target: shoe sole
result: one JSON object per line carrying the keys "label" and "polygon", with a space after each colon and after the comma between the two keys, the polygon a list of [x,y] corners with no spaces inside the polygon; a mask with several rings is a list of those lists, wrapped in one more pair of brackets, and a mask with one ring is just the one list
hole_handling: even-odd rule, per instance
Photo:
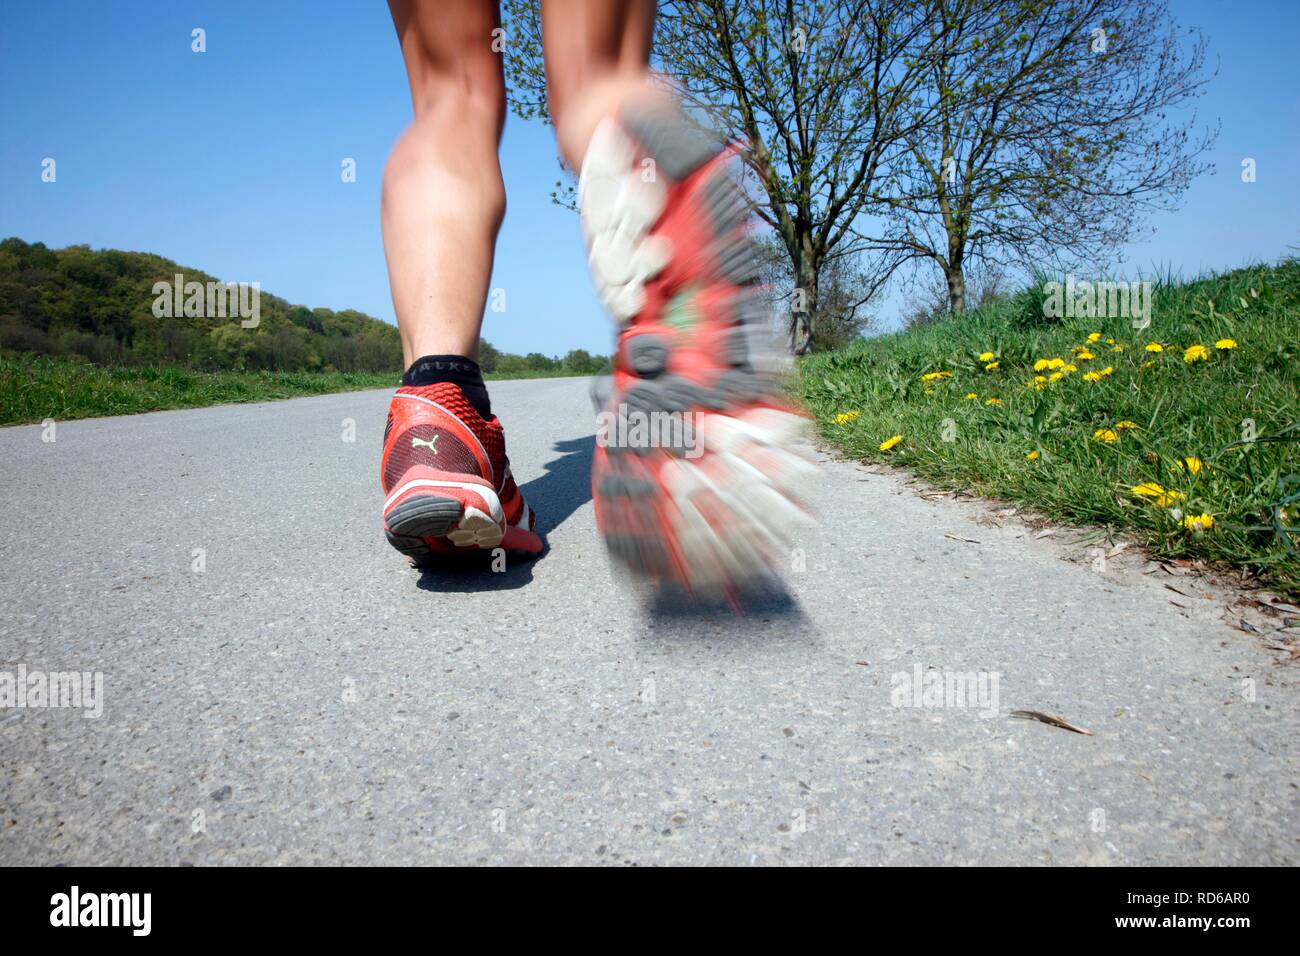
{"label": "shoe sole", "polygon": [[[671,199],[634,201],[620,194],[612,209],[598,210],[591,220],[592,264],[603,297],[626,333],[619,344],[626,358],[623,368],[592,397],[637,413],[703,411],[705,444],[714,460],[707,470],[682,459],[679,448],[598,448],[594,489],[604,539],[613,559],[653,579],[674,578],[696,592],[724,590],[770,579],[771,554],[783,545],[788,527],[808,520],[781,486],[802,484],[814,469],[787,448],[802,419],[779,408],[772,383],[753,369],[749,335],[765,312],[752,287],[757,279],[757,258],[744,225],[748,210],[737,185],[721,166],[726,159],[705,138],[666,115],[623,118],[624,128],[637,140],[636,155],[649,155],[683,190]],[[697,270],[685,277],[673,250],[662,267],[650,274],[608,260],[622,237],[636,237],[641,246],[622,244],[634,262],[647,262],[652,230],[680,211],[704,227]],[[711,384],[705,385],[670,372],[678,339],[670,311],[676,308],[712,314]],[[604,140],[610,154],[598,158],[591,195],[599,198],[617,193],[599,178],[617,168],[629,149],[606,131]],[[671,294],[652,319],[629,324],[631,304],[646,305],[645,283],[662,274]],[[782,474],[780,481],[752,466],[754,456]]]}
{"label": "shoe sole", "polygon": [[[536,533],[521,527],[503,526],[481,510],[455,497],[427,493],[410,496],[390,511],[385,519],[385,534],[389,544],[418,565],[432,558],[469,550],[492,551],[500,548],[512,553],[539,554],[545,545]],[[444,547],[435,547],[430,542],[439,543]]]}

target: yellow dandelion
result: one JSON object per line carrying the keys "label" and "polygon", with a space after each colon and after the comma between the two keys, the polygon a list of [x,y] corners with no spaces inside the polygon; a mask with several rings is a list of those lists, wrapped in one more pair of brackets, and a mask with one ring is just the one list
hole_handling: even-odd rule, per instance
{"label": "yellow dandelion", "polygon": [[1082,376],[1083,380],[1089,382],[1099,382],[1102,376],[1096,372],[1089,372]]}
{"label": "yellow dandelion", "polygon": [[964,395],[964,400],[968,401],[977,400],[978,398],[977,393],[971,392]]}
{"label": "yellow dandelion", "polygon": [[1062,369],[1066,364],[1064,360],[1058,357],[1054,357],[1048,361],[1048,369]]}
{"label": "yellow dandelion", "polygon": [[1208,530],[1214,527],[1214,518],[1209,513],[1203,513],[1199,515],[1188,515],[1184,516],[1182,523],[1185,528],[1194,533],[1198,533],[1202,531]]}
{"label": "yellow dandelion", "polygon": [[1052,373],[1049,377],[1049,381],[1055,382],[1059,380],[1063,377],[1064,373],[1059,371]]}
{"label": "yellow dandelion", "polygon": [[902,435],[895,435],[884,441],[879,446],[879,450],[882,452],[888,452],[902,441]]}
{"label": "yellow dandelion", "polygon": [[1194,475],[1199,474],[1201,470],[1205,467],[1201,459],[1193,456],[1189,456],[1179,460],[1175,463],[1177,468]]}
{"label": "yellow dandelion", "polygon": [[1114,426],[1116,430],[1125,430],[1136,429],[1139,427],[1136,423],[1129,420],[1124,420],[1119,422]]}
{"label": "yellow dandelion", "polygon": [[1228,338],[1224,338],[1216,341],[1215,344],[1215,348],[1219,350],[1229,350],[1236,349],[1238,344],[1234,339]]}
{"label": "yellow dandelion", "polygon": [[834,420],[836,424],[841,425],[846,424],[858,418],[861,413],[857,411],[850,411],[837,414]]}
{"label": "yellow dandelion", "polygon": [[1131,490],[1134,495],[1152,500],[1154,504],[1164,508],[1185,500],[1186,496],[1177,490],[1167,489],[1154,482],[1147,482],[1134,487]]}
{"label": "yellow dandelion", "polygon": [[1146,369],[1152,368],[1155,364],[1155,360],[1149,360],[1142,363],[1141,368]]}
{"label": "yellow dandelion", "polygon": [[1124,346],[1121,344],[1116,344],[1112,346],[1111,351],[1117,353],[1122,353],[1124,350]]}
{"label": "yellow dandelion", "polygon": [[1117,344],[1113,338],[1107,338],[1106,340],[1106,344],[1113,345]]}
{"label": "yellow dandelion", "polygon": [[949,371],[934,371],[922,375],[920,379],[924,382],[932,382],[951,377],[952,373]]}
{"label": "yellow dandelion", "polygon": [[1144,347],[1146,352],[1157,353],[1164,351],[1164,346],[1157,342],[1150,342]]}
{"label": "yellow dandelion", "polygon": [[985,371],[994,371],[1000,369],[1000,363],[996,360],[985,365]]}
{"label": "yellow dandelion", "polygon": [[1095,439],[1104,443],[1115,443],[1118,439],[1118,435],[1114,430],[1102,428],[1095,430],[1094,435]]}
{"label": "yellow dandelion", "polygon": [[1002,404],[1001,400],[995,397],[991,397],[985,401],[985,405],[989,406],[998,405]]}
{"label": "yellow dandelion", "polygon": [[1026,453],[1026,459],[1032,461],[1038,460],[1040,456],[1040,450],[1034,450]]}
{"label": "yellow dandelion", "polygon": [[1208,360],[1208,353],[1204,346],[1199,344],[1194,344],[1185,350],[1183,358],[1184,362],[1189,363]]}
{"label": "yellow dandelion", "polygon": [[1061,371],[1067,373],[1071,373],[1077,371],[1078,369],[1077,365],[1072,363],[1064,365]]}
{"label": "yellow dandelion", "polygon": [[1033,370],[1036,372],[1040,372],[1045,370],[1050,366],[1050,361],[1044,358],[1040,358],[1034,363]]}
{"label": "yellow dandelion", "polygon": [[1157,483],[1153,482],[1146,482],[1133,487],[1131,491],[1135,496],[1153,498],[1161,496],[1165,493],[1165,489]]}
{"label": "yellow dandelion", "polygon": [[1085,349],[1076,353],[1076,359],[1080,361],[1086,361],[1091,360],[1096,357],[1090,350]]}
{"label": "yellow dandelion", "polygon": [[1113,367],[1107,366],[1101,370],[1098,374],[1103,377],[1111,375],[1114,371]]}
{"label": "yellow dandelion", "polygon": [[1101,333],[1097,332],[1093,332],[1088,335],[1087,340],[1090,343],[1094,343],[1098,342],[1102,338]]}
{"label": "yellow dandelion", "polygon": [[992,361],[995,357],[995,353],[991,351],[983,351],[978,357],[980,361],[985,362]]}

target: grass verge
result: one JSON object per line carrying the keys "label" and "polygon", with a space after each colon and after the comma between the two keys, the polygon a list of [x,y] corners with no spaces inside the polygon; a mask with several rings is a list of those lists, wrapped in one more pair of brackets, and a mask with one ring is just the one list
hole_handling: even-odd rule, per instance
{"label": "grass verge", "polygon": [[1022,503],[1054,518],[1126,532],[1161,557],[1199,559],[1250,570],[1294,600],[1300,590],[1300,262],[1291,259],[1275,267],[1254,267],[1184,283],[1160,282],[1154,290],[1150,327],[1138,329],[1130,319],[1066,319],[1048,325],[1042,318],[1036,291],[1030,290],[974,314],[867,341],[802,361],[798,386],[824,438],[857,459],[894,462],[937,484]]}
{"label": "grass verge", "polygon": [[[15,353],[0,354],[0,425],[137,413],[168,409],[201,407],[219,404],[262,401],[376,388],[396,388],[400,375],[396,373],[284,372],[201,372],[169,367],[106,367],[72,360]],[[529,372],[518,375],[489,375],[487,379],[551,377],[542,373]]]}

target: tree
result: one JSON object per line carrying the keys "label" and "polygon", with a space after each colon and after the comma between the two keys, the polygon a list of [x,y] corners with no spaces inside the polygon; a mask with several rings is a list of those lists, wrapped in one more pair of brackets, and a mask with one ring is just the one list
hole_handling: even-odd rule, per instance
{"label": "tree", "polygon": [[559,362],[555,358],[550,357],[538,352],[532,352],[523,357],[528,369],[532,371],[549,372],[557,370],[559,366]]}
{"label": "tree", "polygon": [[[913,329],[951,316],[948,284],[943,274],[935,269],[915,278],[908,285],[910,293],[902,308],[901,323],[904,329]],[[979,309],[996,306],[1010,293],[1007,273],[999,267],[985,264],[976,264],[968,269],[964,277],[967,305]]]}
{"label": "tree", "polygon": [[[816,327],[816,344],[819,349],[838,348],[863,335],[875,325],[875,317],[867,309],[876,296],[869,278],[863,278],[859,257],[831,257],[824,262],[818,280],[818,311]],[[760,288],[766,296],[770,316],[787,314],[801,308],[801,294],[791,269],[789,258],[782,245],[773,235],[759,238],[757,248]],[[778,335],[780,330],[773,328],[770,332]]]}
{"label": "tree", "polygon": [[502,354],[499,350],[485,339],[480,338],[479,347],[479,365],[483,372],[491,373],[496,371]]}
{"label": "tree", "polygon": [[[676,86],[688,108],[699,113],[725,137],[746,142],[744,157],[758,217],[772,229],[788,259],[801,295],[791,298],[790,329],[792,350],[802,353],[814,347],[822,302],[819,296],[822,268],[833,258],[855,259],[866,252],[876,253],[859,272],[866,297],[881,287],[893,270],[899,247],[871,242],[859,229],[863,217],[877,210],[894,165],[902,158],[916,118],[903,108],[918,89],[934,39],[929,29],[926,0],[666,0],[661,4],[655,34],[655,61]],[[506,0],[504,12],[509,38],[505,60],[511,106],[522,118],[547,117],[536,0]]]}
{"label": "tree", "polygon": [[561,361],[561,365],[564,369],[579,375],[592,375],[600,371],[604,363],[604,359],[593,356],[585,349],[574,349],[567,353]]}
{"label": "tree", "polygon": [[1169,114],[1197,96],[1203,84],[1204,40],[1196,33],[1185,46],[1164,2],[1148,0],[934,0],[931,27],[938,45],[925,70],[926,85],[907,103],[911,121],[902,123],[908,156],[898,181],[902,191],[890,200],[895,214],[890,237],[902,255],[934,263],[945,277],[949,311],[960,315],[967,308],[966,276],[971,265],[1040,267],[1046,261],[1061,267],[1102,261],[1145,230],[1144,218],[1151,210],[1174,208],[1190,181],[1207,167],[1198,160],[1215,138],[1210,130],[1194,138],[1195,116],[1176,122]]}

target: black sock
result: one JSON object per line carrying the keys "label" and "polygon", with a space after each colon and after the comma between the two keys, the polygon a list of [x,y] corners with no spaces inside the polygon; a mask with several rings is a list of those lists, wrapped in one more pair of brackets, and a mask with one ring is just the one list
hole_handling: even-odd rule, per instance
{"label": "black sock", "polygon": [[457,355],[426,355],[416,360],[408,369],[402,379],[402,386],[421,386],[444,382],[454,383],[461,387],[467,399],[484,419],[490,419],[492,415],[488,393],[482,377],[479,365],[471,359]]}

